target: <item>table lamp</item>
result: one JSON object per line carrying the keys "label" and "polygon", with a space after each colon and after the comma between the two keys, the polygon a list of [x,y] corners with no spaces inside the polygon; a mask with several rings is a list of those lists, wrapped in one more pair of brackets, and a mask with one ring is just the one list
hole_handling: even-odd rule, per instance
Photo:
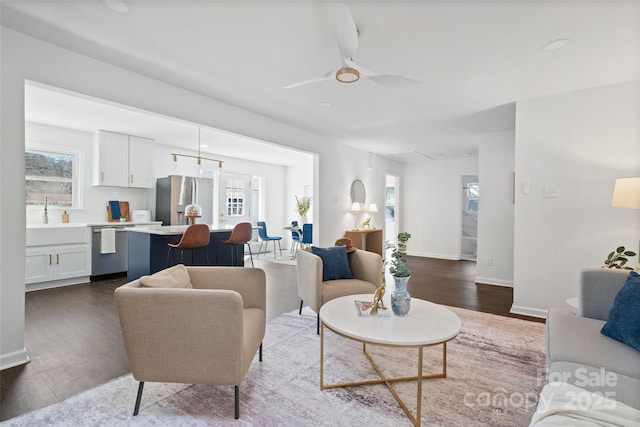
{"label": "table lamp", "polygon": [[616,179],[611,204],[612,207],[630,208],[640,209],[640,177],[634,177],[630,178],[624,178]]}
{"label": "table lamp", "polygon": [[373,217],[378,211],[378,209],[376,203],[371,203],[369,206],[368,211],[370,215],[371,219],[371,228],[375,229],[374,225],[373,224]]}
{"label": "table lamp", "polygon": [[360,203],[356,202],[353,202],[351,208],[351,212],[354,216],[354,229],[352,229],[356,231],[358,230],[357,221],[357,216],[361,209]]}
{"label": "table lamp", "polygon": [[635,177],[631,178],[624,178],[616,179],[611,205],[612,207],[635,208],[640,209],[640,177]]}

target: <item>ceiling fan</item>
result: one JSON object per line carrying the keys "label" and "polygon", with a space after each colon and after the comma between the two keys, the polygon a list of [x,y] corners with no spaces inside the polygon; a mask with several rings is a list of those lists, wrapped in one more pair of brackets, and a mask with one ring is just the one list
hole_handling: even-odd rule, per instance
{"label": "ceiling fan", "polygon": [[357,81],[362,77],[367,78],[383,86],[395,88],[404,88],[417,86],[422,83],[421,81],[394,74],[380,73],[369,70],[355,63],[352,59],[356,52],[358,47],[358,31],[349,9],[345,4],[336,4],[336,15],[337,37],[338,47],[341,59],[341,67],[327,72],[320,76],[312,78],[282,87],[288,89],[299,87],[305,85],[331,80],[334,78],[339,82],[344,83],[353,83]]}

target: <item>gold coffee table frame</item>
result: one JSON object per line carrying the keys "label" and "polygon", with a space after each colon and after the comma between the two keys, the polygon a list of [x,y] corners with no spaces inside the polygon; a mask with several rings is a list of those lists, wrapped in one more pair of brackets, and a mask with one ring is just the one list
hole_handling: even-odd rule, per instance
{"label": "gold coffee table frame", "polygon": [[[353,338],[335,330],[321,321],[320,342],[320,389],[323,390],[355,386],[372,385],[384,383],[409,418],[415,426],[419,426],[421,422],[422,381],[427,379],[442,378],[446,378],[446,345],[451,339],[437,343],[422,345],[399,345],[372,343],[365,340]],[[324,331],[325,327],[334,333],[347,339],[363,343],[363,352],[380,378],[379,380],[368,380],[364,381],[329,384],[324,384]],[[366,349],[367,344],[386,347],[407,348],[418,348],[418,367],[416,376],[392,378],[387,378],[380,369]],[[438,345],[443,345],[442,358],[442,373],[423,375],[423,349],[426,347],[432,347]],[[414,416],[395,390],[392,383],[397,382],[406,382],[409,381],[417,381],[417,402],[416,415]]]}
{"label": "gold coffee table frame", "polygon": [[[411,309],[408,315],[403,318],[389,314],[380,316],[361,316],[356,309],[354,301],[371,301],[372,297],[369,293],[339,297],[327,302],[321,307],[319,314],[322,326],[320,340],[320,390],[344,387],[385,384],[396,400],[414,425],[419,427],[421,420],[423,379],[447,378],[447,343],[458,335],[462,328],[462,322],[456,314],[444,306],[416,298],[411,298]],[[363,352],[380,379],[332,384],[324,384],[325,328],[339,336],[355,342],[361,342]],[[417,375],[394,378],[386,377],[371,355],[367,350],[367,345],[412,349],[417,349]],[[417,389],[416,416],[411,413],[394,388],[392,383],[416,381]],[[423,370],[424,348],[442,345],[442,372],[424,375]],[[386,294],[383,298],[386,306],[390,307],[390,297]]]}

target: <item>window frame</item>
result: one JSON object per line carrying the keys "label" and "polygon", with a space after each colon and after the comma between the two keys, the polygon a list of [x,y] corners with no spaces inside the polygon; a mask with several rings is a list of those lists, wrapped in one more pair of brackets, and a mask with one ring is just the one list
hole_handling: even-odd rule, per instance
{"label": "window frame", "polygon": [[[55,205],[49,204],[49,209],[62,209],[67,210],[80,209],[84,209],[84,199],[85,185],[83,177],[84,153],[77,148],[67,147],[52,147],[51,145],[30,143],[25,145],[25,156],[27,152],[39,154],[59,155],[72,157],[72,176],[71,180],[72,190],[72,201],[71,206]],[[42,205],[26,205],[26,182],[28,178],[26,174],[26,155],[25,158],[25,205],[27,209],[42,209]],[[41,181],[60,182],[60,179],[41,179],[41,177],[33,177]]]}

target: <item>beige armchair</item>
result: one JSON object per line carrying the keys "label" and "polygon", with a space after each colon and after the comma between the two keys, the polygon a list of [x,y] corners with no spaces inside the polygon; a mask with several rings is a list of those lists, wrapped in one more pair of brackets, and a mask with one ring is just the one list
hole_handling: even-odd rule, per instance
{"label": "beige armchair", "polygon": [[356,250],[347,254],[354,279],[346,279],[323,281],[323,263],[320,257],[306,250],[299,249],[296,254],[298,294],[301,300],[300,314],[304,303],[317,313],[317,331],[318,335],[320,322],[319,311],[324,303],[336,298],[348,295],[371,293],[371,296],[382,283],[382,276],[383,262],[381,256],[376,253],[360,250]]}
{"label": "beige armchair", "polygon": [[[140,382],[133,415],[137,415],[145,381],[219,385],[233,385],[235,397],[235,419],[239,418],[239,386],[259,348],[259,360],[262,361],[262,340],[265,334],[266,316],[266,282],[264,270],[254,268],[222,267],[186,267],[191,287],[146,287],[148,278],[156,276],[147,276],[124,285],[115,291],[116,302],[128,360],[133,377]],[[180,265],[183,276],[187,276],[184,267]]]}

